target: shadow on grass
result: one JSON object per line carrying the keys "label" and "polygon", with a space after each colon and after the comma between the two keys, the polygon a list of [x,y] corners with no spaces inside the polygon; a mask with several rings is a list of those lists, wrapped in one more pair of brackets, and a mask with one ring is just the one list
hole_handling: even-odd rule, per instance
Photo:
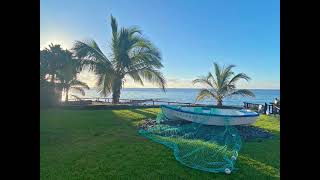
{"label": "shadow on grass", "polygon": [[123,110],[112,110],[112,112],[111,113],[116,117],[114,118],[127,124],[127,125],[132,126],[137,128],[141,124],[143,123],[143,120],[151,118],[156,118],[157,114],[158,113],[156,109],[127,109]]}
{"label": "shadow on grass", "polygon": [[[257,170],[257,174],[263,174],[269,177],[278,178],[280,177],[280,170],[274,167],[256,160],[252,159],[247,156],[240,155],[239,158],[240,163],[238,164],[242,164],[244,165],[242,166],[246,166],[249,168],[253,168],[256,172]],[[241,170],[243,171],[246,169],[243,167],[242,168]]]}
{"label": "shadow on grass", "polygon": [[128,110],[134,113],[136,113],[142,115],[146,118],[155,118],[157,115],[155,112],[149,111],[145,109],[144,110],[136,109],[130,109]]}
{"label": "shadow on grass", "polygon": [[[223,174],[215,174],[189,168],[176,161],[171,150],[161,145],[143,137],[138,134],[136,127],[132,122],[140,122],[144,119],[157,117],[158,109],[133,109],[129,110],[72,110],[42,111],[40,118],[40,132],[41,166],[40,173],[41,179],[46,179],[50,177],[54,179],[66,179],[72,175],[76,179],[101,179],[111,176],[115,178],[140,176],[139,179],[158,179],[162,178],[167,179],[278,179],[280,172],[279,163],[280,163],[278,150],[279,142],[268,141],[260,143],[248,143],[239,153],[239,159],[236,166],[240,170],[229,176]],[[270,121],[266,119],[266,123],[260,123],[260,127],[267,125]],[[268,127],[275,132],[279,132],[277,128]]]}

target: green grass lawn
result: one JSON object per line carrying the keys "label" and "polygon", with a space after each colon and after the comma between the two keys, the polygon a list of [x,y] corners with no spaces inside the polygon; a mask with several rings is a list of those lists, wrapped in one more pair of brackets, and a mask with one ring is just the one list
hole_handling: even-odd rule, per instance
{"label": "green grass lawn", "polygon": [[41,179],[279,179],[280,175],[280,130],[279,119],[274,117],[262,115],[254,125],[269,130],[275,135],[273,139],[268,139],[245,142],[240,151],[236,166],[240,170],[230,175],[210,173],[197,170],[186,167],[176,161],[171,149],[147,139],[138,134],[138,126],[145,117],[155,117],[159,111],[158,107],[149,109],[109,110],[44,110],[40,112],[40,173]]}

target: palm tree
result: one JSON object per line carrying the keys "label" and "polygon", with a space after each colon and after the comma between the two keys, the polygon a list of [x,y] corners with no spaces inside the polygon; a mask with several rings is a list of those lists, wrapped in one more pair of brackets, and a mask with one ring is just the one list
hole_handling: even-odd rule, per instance
{"label": "palm tree", "polygon": [[119,103],[120,92],[124,83],[125,76],[131,77],[134,81],[143,85],[143,80],[155,83],[165,91],[166,82],[162,73],[158,70],[163,67],[161,60],[161,55],[159,51],[150,41],[143,37],[140,29],[136,27],[118,29],[118,25],[116,20],[111,14],[112,41],[111,39],[111,55],[108,57],[102,52],[97,44],[94,40],[84,41],[86,42],[76,41],[73,48],[77,57],[81,59],[83,64],[86,66],[97,75],[97,83],[98,91],[102,96],[106,96],[112,92],[113,103]]}
{"label": "palm tree", "polygon": [[68,102],[69,92],[71,90],[78,91],[83,97],[85,94],[84,88],[85,89],[89,90],[90,89],[88,85],[87,84],[76,79],[72,79],[71,81],[66,81],[61,84],[62,88],[63,87],[65,94],[65,102]]}
{"label": "palm tree", "polygon": [[49,44],[49,48],[45,48],[44,50],[40,50],[40,88],[43,93],[42,97],[50,99],[47,101],[54,104],[55,104],[59,103],[62,94],[61,90],[57,84],[56,85],[57,79],[57,73],[63,66],[66,62],[66,56],[65,52],[61,47],[60,45]]}
{"label": "palm tree", "polygon": [[48,67],[47,62],[45,58],[43,58],[44,54],[44,52],[40,50],[40,85],[46,83],[47,81],[48,68],[46,67]]}
{"label": "palm tree", "polygon": [[59,79],[60,78],[57,78],[59,72],[64,66],[68,61],[69,55],[67,51],[68,50],[63,50],[59,44],[55,44],[55,45],[51,43],[48,48],[43,49],[45,50],[40,50],[40,84],[44,86],[47,86],[48,94],[49,96],[53,96],[53,98],[56,102],[54,103],[59,103],[61,99],[62,95],[62,91],[61,87],[57,83]]}
{"label": "palm tree", "polygon": [[49,48],[45,48],[44,50],[40,51],[40,63],[42,63],[46,69],[47,74],[50,76],[50,80],[53,84],[56,79],[56,75],[58,70],[61,69],[66,62],[67,61],[66,56],[67,55],[65,50],[62,49],[60,45],[56,44],[57,45],[51,44],[50,43]]}
{"label": "palm tree", "polygon": [[57,71],[57,76],[60,82],[59,83],[59,87],[63,90],[64,90],[66,96],[65,101],[68,102],[69,91],[72,90],[78,91],[84,97],[85,93],[84,89],[90,89],[89,86],[85,83],[78,80],[77,79],[77,75],[81,70],[81,66],[80,61],[73,56],[72,52],[65,50],[66,63],[64,64],[62,68]]}
{"label": "palm tree", "polygon": [[235,75],[233,71],[231,70],[236,66],[234,65],[230,65],[226,67],[222,67],[220,66],[216,63],[214,63],[214,73],[209,72],[207,76],[203,76],[198,78],[193,81],[193,84],[199,83],[203,85],[207,86],[210,88],[201,89],[196,99],[196,101],[202,100],[208,98],[212,98],[216,99],[217,103],[217,106],[222,106],[223,99],[226,97],[235,95],[248,96],[255,97],[255,95],[250,90],[244,89],[236,89],[236,83],[241,79],[248,81],[252,78],[248,77],[245,73],[240,73]]}

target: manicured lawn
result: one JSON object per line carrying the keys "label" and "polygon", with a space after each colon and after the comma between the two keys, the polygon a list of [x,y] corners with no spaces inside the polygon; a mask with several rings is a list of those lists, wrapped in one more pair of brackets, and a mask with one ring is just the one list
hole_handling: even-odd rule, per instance
{"label": "manicured lawn", "polygon": [[280,127],[278,118],[261,115],[255,125],[272,131],[275,135],[273,139],[259,141],[259,140],[244,143],[239,155],[236,166],[240,170],[230,175],[209,173],[189,168],[182,165],[175,159],[171,150],[163,145],[154,142],[143,137],[138,134],[138,124],[146,117],[155,117],[159,109],[154,108],[150,109],[112,110],[49,110],[41,111],[40,116],[40,173],[41,179],[279,179],[280,173]]}

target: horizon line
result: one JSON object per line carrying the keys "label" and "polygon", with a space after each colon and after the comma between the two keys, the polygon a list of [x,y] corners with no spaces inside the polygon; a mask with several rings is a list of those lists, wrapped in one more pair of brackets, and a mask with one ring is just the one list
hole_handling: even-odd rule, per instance
{"label": "horizon line", "polygon": [[[160,89],[160,90],[163,88],[149,87],[126,87],[121,89]],[[238,89],[242,89],[257,90],[280,90],[280,88],[277,89],[273,88],[272,89],[266,88],[240,88]],[[164,89],[204,89],[202,88],[196,88],[180,87],[179,88],[173,87],[169,87]],[[94,86],[93,88],[89,88],[92,89],[96,89]]]}

